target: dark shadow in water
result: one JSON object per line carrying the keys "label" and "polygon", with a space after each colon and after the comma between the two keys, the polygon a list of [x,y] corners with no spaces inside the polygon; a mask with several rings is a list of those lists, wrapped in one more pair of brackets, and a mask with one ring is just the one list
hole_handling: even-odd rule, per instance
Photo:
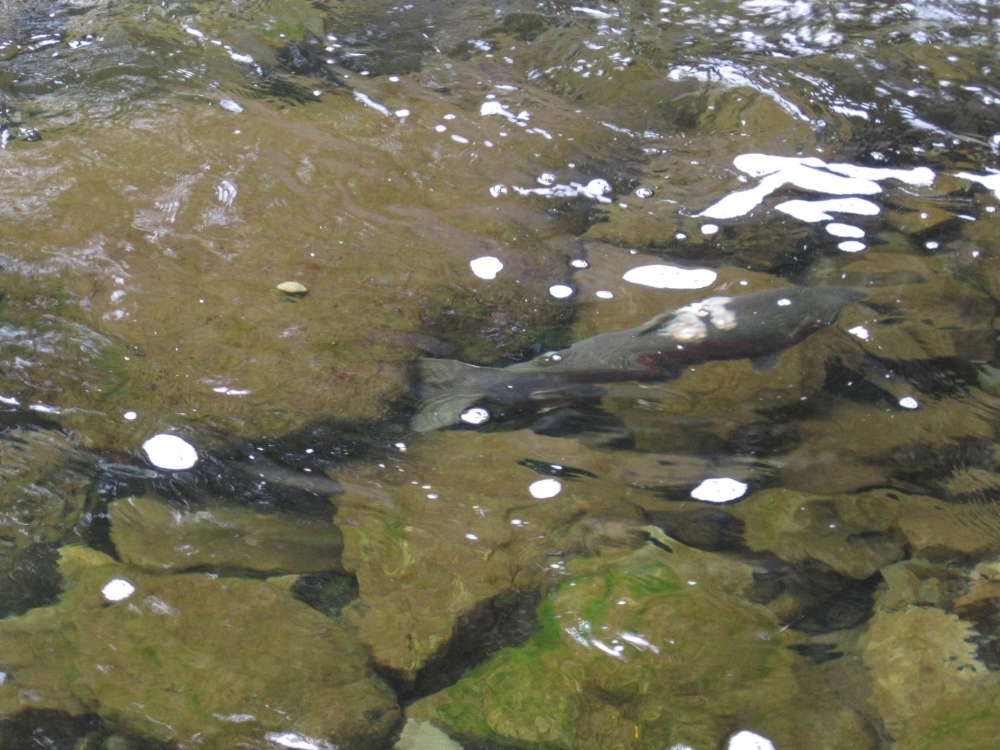
{"label": "dark shadow in water", "polygon": [[403,705],[441,690],[457,682],[466,671],[483,662],[503,648],[523,646],[532,635],[540,629],[536,612],[543,596],[536,589],[504,593],[492,599],[480,602],[457,620],[454,635],[447,647],[427,662],[411,685],[389,670],[379,670],[384,678],[395,688]]}
{"label": "dark shadow in water", "polygon": [[94,713],[76,717],[59,711],[30,709],[19,712],[15,717],[0,722],[0,747],[11,750],[42,748],[49,750],[86,750],[102,748],[113,748],[117,750],[169,750],[172,746],[146,738],[130,737],[111,730]]}
{"label": "dark shadow in water", "polygon": [[32,608],[53,604],[61,591],[61,576],[57,569],[58,553],[58,546],[54,544],[35,544],[21,548],[0,550],[0,556],[3,560],[3,575],[0,581],[0,618],[22,614]]}
{"label": "dark shadow in water", "polygon": [[291,591],[295,598],[330,617],[338,618],[342,610],[359,596],[359,586],[355,578],[330,572],[317,573],[301,575],[291,587]]}
{"label": "dark shadow in water", "polygon": [[874,592],[883,579],[879,572],[864,580],[851,579],[823,567],[810,565],[793,567],[776,559],[765,561],[765,570],[754,574],[754,584],[747,596],[750,600],[764,605],[780,597],[790,597],[799,603],[799,615],[787,626],[808,635],[817,635],[856,627],[868,621],[874,613]]}

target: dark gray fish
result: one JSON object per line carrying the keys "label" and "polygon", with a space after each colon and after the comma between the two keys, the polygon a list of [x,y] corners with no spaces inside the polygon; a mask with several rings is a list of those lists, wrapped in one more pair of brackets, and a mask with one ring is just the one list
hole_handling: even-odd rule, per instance
{"label": "dark gray fish", "polygon": [[417,370],[420,408],[410,424],[415,431],[426,432],[455,424],[467,408],[482,398],[508,404],[570,392],[575,385],[634,380],[664,380],[679,376],[686,366],[713,360],[754,359],[760,362],[805,339],[811,333],[834,322],[844,306],[865,296],[864,291],[846,287],[788,287],[733,297],[714,296],[662,314],[633,329],[594,336],[562,350],[542,354],[530,361],[503,368],[480,367],[453,360],[420,359]]}

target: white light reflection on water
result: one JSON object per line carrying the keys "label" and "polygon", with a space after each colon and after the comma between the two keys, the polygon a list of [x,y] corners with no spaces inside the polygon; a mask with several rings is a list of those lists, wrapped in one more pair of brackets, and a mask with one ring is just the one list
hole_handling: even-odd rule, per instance
{"label": "white light reflection on water", "polygon": [[[791,157],[753,153],[737,156],[733,163],[737,169],[752,177],[762,178],[758,185],[750,189],[733,192],[697,215],[721,220],[744,216],[761,204],[767,196],[786,186],[792,186],[806,191],[836,195],[874,195],[882,192],[880,180],[893,180],[916,186],[928,186],[934,183],[934,172],[925,166],[909,170],[863,167],[846,164],[829,164],[816,157]],[[848,204],[849,207],[870,210],[858,204]],[[795,209],[801,208],[801,204],[794,204]]]}
{"label": "white light reflection on water", "polygon": [[676,66],[669,71],[667,77],[670,81],[693,80],[703,82],[722,83],[732,87],[745,87],[753,89],[770,98],[774,101],[791,116],[805,122],[812,122],[810,118],[796,105],[783,96],[775,89],[757,82],[748,76],[745,72],[735,65],[715,62],[696,66],[688,65],[682,65]]}
{"label": "white light reflection on water", "polygon": [[874,216],[880,213],[879,205],[864,199],[852,197],[817,201],[795,200],[787,201],[775,206],[776,210],[780,211],[808,223],[834,220],[832,213],[848,213],[857,215]]}
{"label": "white light reflection on water", "polygon": [[481,116],[500,116],[517,125],[524,126],[530,118],[530,113],[525,111],[515,114],[499,101],[493,100],[488,100],[481,105],[480,112]]}
{"label": "white light reflection on water", "polygon": [[254,721],[256,721],[256,716],[249,714],[236,714],[224,715],[216,713],[212,717],[218,720],[234,723],[244,723]]}
{"label": "white light reflection on water", "polygon": [[838,244],[838,249],[844,252],[853,253],[860,252],[866,249],[865,243],[855,240],[847,240]]}
{"label": "white light reflection on water", "polygon": [[708,287],[716,281],[718,274],[710,269],[690,269],[662,264],[652,264],[637,267],[629,270],[621,277],[627,282],[659,289],[698,289]]}
{"label": "white light reflection on water", "polygon": [[985,175],[978,175],[966,172],[961,172],[956,174],[957,177],[975,182],[992,191],[996,198],[1000,200],[1000,173],[996,173]]}
{"label": "white light reflection on water", "polygon": [[230,180],[225,178],[217,187],[217,198],[219,202],[228,207],[231,207],[237,196],[238,190],[236,184]]}
{"label": "white light reflection on water", "polygon": [[690,495],[693,499],[705,502],[722,504],[734,501],[743,497],[748,489],[748,484],[731,478],[721,477],[723,478],[707,478],[691,491]]}
{"label": "white light reflection on water", "polygon": [[112,602],[116,602],[124,600],[130,597],[135,591],[135,586],[126,580],[119,578],[114,578],[102,587],[101,592],[105,599]]}
{"label": "white light reflection on water", "polygon": [[[607,637],[607,644],[604,640],[592,637],[593,627],[589,621],[580,619],[576,624],[565,627],[564,631],[576,642],[586,648],[594,648],[612,657],[623,661],[627,659],[627,646],[632,646],[637,652],[650,652],[656,654],[660,653],[659,647],[652,643],[644,637],[638,634],[626,631]],[[623,599],[619,604],[628,604]]]}
{"label": "white light reflection on water", "polygon": [[562,484],[558,479],[552,478],[548,478],[533,482],[528,489],[530,494],[537,499],[549,499],[558,495],[562,490]]}
{"label": "white light reflection on water", "polygon": [[486,423],[490,418],[490,414],[487,409],[480,407],[473,407],[462,412],[459,419],[466,424],[475,425],[480,425]]}
{"label": "white light reflection on water", "polygon": [[486,280],[492,280],[496,278],[500,271],[504,268],[504,264],[497,258],[493,256],[483,256],[472,260],[469,264],[473,274],[479,278]]}
{"label": "white light reflection on water", "polygon": [[62,413],[62,409],[60,407],[42,404],[32,404],[27,408],[38,413],[58,415]]}
{"label": "white light reflection on water", "polygon": [[839,222],[831,222],[825,226],[825,230],[833,236],[844,238],[853,238],[857,239],[865,236],[865,231],[859,227]]}
{"label": "white light reflection on water", "polygon": [[196,449],[190,444],[178,436],[169,434],[159,434],[150,438],[143,443],[142,447],[150,463],[158,468],[166,470],[179,471],[190,469],[198,462],[198,455]]}
{"label": "white light reflection on water", "polygon": [[600,203],[610,203],[612,199],[606,196],[612,192],[611,184],[601,178],[597,178],[590,181],[585,185],[575,182],[571,182],[567,184],[556,184],[551,187],[535,188],[525,188],[513,186],[514,190],[522,195],[537,195],[552,198],[564,198],[582,196],[596,201]]}
{"label": "white light reflection on water", "polygon": [[750,731],[745,730],[737,733],[730,738],[725,750],[775,750],[775,747],[771,741],[762,736]]}
{"label": "white light reflection on water", "polygon": [[288,732],[284,733],[270,732],[265,734],[265,739],[269,742],[291,750],[336,750],[336,746],[317,739],[309,738],[299,734]]}
{"label": "white light reflection on water", "polygon": [[392,116],[392,112],[386,106],[375,101],[365,93],[355,90],[353,93],[356,100],[368,107],[386,116]]}

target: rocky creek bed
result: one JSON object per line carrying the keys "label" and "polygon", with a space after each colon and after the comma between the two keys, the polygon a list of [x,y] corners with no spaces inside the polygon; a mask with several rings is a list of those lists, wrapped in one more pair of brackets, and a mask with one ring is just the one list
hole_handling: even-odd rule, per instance
{"label": "rocky creek bed", "polygon": [[[1000,720],[1000,358],[997,354],[1000,91],[995,81],[998,11],[983,3],[780,2],[440,3],[266,1],[161,3],[0,2],[0,270],[0,746],[117,750],[148,748],[662,748],[698,750],[762,748],[993,748]],[[848,286],[865,292],[826,327],[769,361],[712,359],[658,381],[604,384],[507,406],[490,402],[458,428],[415,433],[414,363],[421,355],[501,368],[703,299],[795,286]],[[192,450],[193,465],[163,469],[143,447],[152,435],[170,435]]]}

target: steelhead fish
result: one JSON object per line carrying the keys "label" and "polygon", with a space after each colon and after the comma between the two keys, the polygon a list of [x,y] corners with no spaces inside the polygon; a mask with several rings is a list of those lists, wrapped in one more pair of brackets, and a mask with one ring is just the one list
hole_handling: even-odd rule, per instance
{"label": "steelhead fish", "polygon": [[502,368],[481,367],[454,360],[421,358],[417,365],[419,408],[410,425],[417,432],[427,432],[457,423],[466,409],[481,399],[510,404],[567,391],[574,385],[627,381],[662,380],[678,377],[685,366],[715,360],[764,359],[800,342],[815,331],[833,323],[844,306],[865,296],[864,292],[850,287],[788,287],[731,297],[711,297],[662,314],[637,327],[622,331],[596,335],[562,350],[548,352],[529,361]]}

